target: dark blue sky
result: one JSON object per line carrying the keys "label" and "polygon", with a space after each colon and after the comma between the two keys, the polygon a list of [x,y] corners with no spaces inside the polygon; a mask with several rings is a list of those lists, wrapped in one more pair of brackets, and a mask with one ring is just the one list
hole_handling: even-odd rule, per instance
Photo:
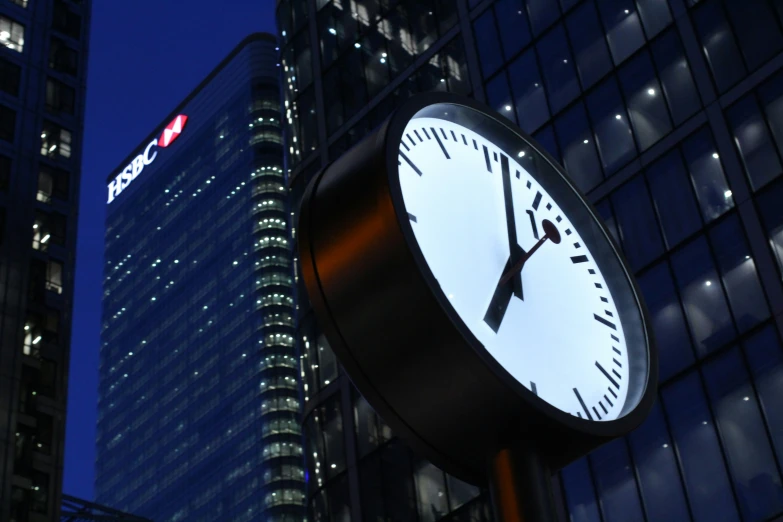
{"label": "dark blue sky", "polygon": [[274,0],[135,0],[131,2],[97,1],[93,1],[77,254],[76,282],[70,367],[64,481],[63,492],[90,500],[94,493],[95,427],[96,419],[101,299],[101,288],[106,178],[126,156],[135,151],[140,143],[209,72],[248,34],[258,31],[275,32]]}

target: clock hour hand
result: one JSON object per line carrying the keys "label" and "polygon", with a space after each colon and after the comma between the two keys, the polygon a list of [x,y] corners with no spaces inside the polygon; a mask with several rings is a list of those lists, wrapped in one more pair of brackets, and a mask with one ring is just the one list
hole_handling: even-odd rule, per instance
{"label": "clock hour hand", "polygon": [[517,246],[521,254],[515,257],[513,251],[504,268],[504,272],[499,281],[488,309],[483,320],[497,333],[501,324],[510,301],[515,281],[519,281],[521,286],[521,271],[528,259],[549,239],[555,244],[559,244],[561,240],[559,232],[553,223],[545,219],[541,225],[545,235],[527,252]]}

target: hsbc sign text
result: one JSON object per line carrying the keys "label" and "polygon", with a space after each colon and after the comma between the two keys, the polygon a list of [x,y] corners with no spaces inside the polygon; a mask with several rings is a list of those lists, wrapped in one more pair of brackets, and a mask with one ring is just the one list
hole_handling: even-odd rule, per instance
{"label": "hsbc sign text", "polygon": [[108,185],[108,197],[107,204],[111,203],[130,183],[138,177],[146,166],[151,164],[156,158],[158,154],[158,148],[165,148],[175,141],[181,132],[188,118],[184,115],[179,115],[164,129],[163,133],[160,137],[149,142],[143,152],[135,157],[131,163],[127,165],[123,171]]}

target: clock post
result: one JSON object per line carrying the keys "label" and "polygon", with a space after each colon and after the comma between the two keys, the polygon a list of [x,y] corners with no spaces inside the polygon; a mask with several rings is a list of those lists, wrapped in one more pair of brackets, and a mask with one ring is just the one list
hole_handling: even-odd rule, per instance
{"label": "clock post", "polygon": [[488,475],[495,522],[558,522],[551,483],[552,479],[552,471],[539,454],[529,446],[521,444],[498,451],[491,459],[488,468]]}
{"label": "clock post", "polygon": [[311,179],[302,199],[297,227],[302,276],[316,320],[351,381],[392,430],[416,452],[446,472],[474,485],[489,485],[497,522],[557,522],[551,477],[557,470],[642,424],[656,397],[657,355],[647,312],[632,273],[597,213],[553,158],[507,119],[475,101],[446,93],[425,93],[406,100],[381,126]]}

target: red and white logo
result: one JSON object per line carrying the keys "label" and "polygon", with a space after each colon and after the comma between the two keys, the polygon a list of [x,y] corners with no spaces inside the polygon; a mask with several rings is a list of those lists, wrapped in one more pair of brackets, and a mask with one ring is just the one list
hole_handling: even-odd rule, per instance
{"label": "red and white logo", "polygon": [[158,146],[162,148],[166,148],[178,138],[184,127],[188,119],[187,115],[178,115],[164,130],[158,141]]}

